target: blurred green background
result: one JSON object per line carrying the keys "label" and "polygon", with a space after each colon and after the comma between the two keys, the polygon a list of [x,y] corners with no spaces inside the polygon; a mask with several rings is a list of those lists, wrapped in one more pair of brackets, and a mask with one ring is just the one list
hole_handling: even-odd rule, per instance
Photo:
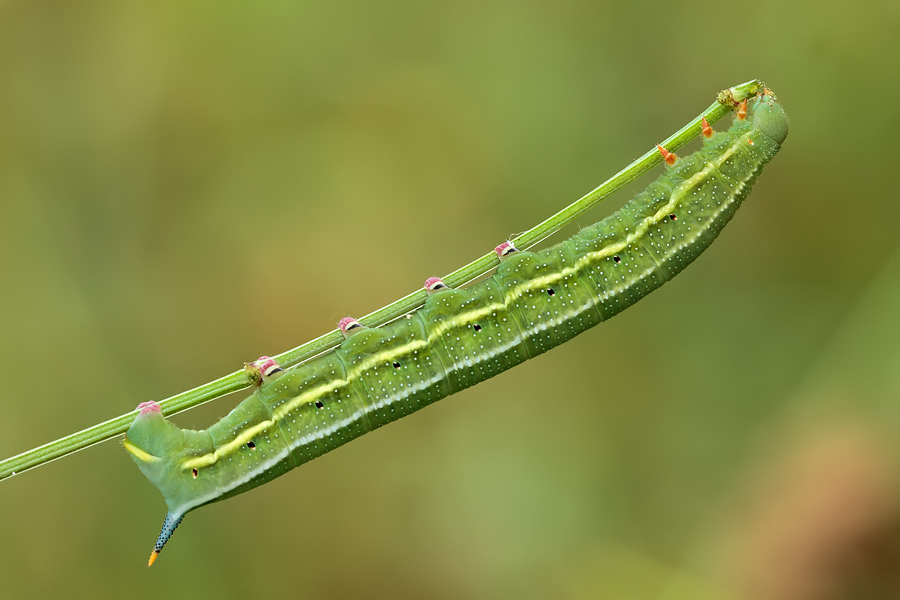
{"label": "blurred green background", "polygon": [[[276,354],[327,331],[343,316],[365,314],[482,254],[582,195],[705,109],[719,90],[759,76],[776,92],[791,118],[791,137],[715,246],[677,279],[614,320],[541,357],[352,443],[260,489],[191,514],[151,571],[145,565],[165,512],[161,498],[114,441],[0,483],[0,595],[4,598],[559,598],[785,600],[900,598],[900,201],[897,191],[900,2],[851,3],[515,2],[60,2],[0,1],[0,457],[5,457],[216,378],[263,354]],[[181,426],[206,427],[236,405],[237,395],[176,417]],[[601,219],[628,197],[620,194],[580,223]]]}

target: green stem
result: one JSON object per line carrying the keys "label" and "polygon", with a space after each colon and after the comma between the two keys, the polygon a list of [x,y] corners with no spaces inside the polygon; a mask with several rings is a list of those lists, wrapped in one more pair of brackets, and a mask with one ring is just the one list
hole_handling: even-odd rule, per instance
{"label": "green stem", "polygon": [[[0,462],[0,480],[47,463],[124,433],[128,428],[139,411],[136,410],[28,451]],[[623,186],[636,179],[662,160],[655,147],[608,180],[575,202],[533,228],[512,240],[515,246],[523,249],[532,246],[573,221],[580,215]],[[673,152],[683,146],[700,133],[702,117],[712,124],[731,111],[735,102],[752,96],[762,89],[762,83],[756,79],[720,93],[716,102],[697,117],[662,143],[666,149]],[[227,394],[250,386],[252,382],[247,371],[241,370],[201,386],[166,399],[160,402],[164,414],[169,415],[181,412]],[[342,340],[341,332],[334,330],[309,342],[274,357],[286,369],[337,346]],[[416,309],[424,304],[426,292],[420,289],[360,319],[361,323],[371,327],[382,325]],[[500,263],[493,251],[442,278],[449,287],[460,287],[494,269]]]}

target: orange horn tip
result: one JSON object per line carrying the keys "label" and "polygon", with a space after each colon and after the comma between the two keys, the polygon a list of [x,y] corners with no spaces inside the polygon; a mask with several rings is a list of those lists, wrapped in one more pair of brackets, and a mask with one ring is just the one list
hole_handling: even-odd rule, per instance
{"label": "orange horn tip", "polygon": [[159,554],[159,552],[154,550],[151,554],[148,561],[148,567],[151,567],[154,563]]}

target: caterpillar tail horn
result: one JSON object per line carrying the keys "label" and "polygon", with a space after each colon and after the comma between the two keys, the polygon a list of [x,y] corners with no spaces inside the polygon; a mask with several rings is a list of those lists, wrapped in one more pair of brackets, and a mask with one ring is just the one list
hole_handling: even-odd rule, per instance
{"label": "caterpillar tail horn", "polygon": [[171,512],[168,512],[153,551],[148,561],[148,567],[152,566],[164,546],[182,520],[184,515]]}

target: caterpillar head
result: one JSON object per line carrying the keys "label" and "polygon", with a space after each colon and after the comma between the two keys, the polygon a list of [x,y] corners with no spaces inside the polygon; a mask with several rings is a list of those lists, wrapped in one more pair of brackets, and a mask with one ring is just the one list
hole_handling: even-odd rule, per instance
{"label": "caterpillar head", "polygon": [[789,121],[782,107],[776,102],[772,96],[766,95],[762,95],[753,102],[753,120],[756,126],[766,135],[780,145],[784,142],[788,134],[789,126]]}

